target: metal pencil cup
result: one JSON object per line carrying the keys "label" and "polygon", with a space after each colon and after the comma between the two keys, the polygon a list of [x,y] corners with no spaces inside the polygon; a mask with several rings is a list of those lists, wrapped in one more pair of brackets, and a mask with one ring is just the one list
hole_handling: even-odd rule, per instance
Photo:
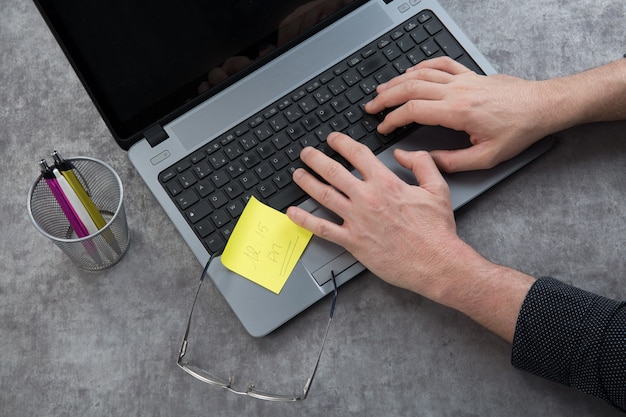
{"label": "metal pencil cup", "polygon": [[91,271],[103,270],[117,263],[126,253],[129,243],[130,234],[123,204],[123,186],[118,174],[107,163],[88,157],[77,157],[67,159],[74,167],[75,175],[106,221],[106,225],[96,232],[81,238],[77,236],[69,221],[43,177],[39,177],[29,190],[28,201],[28,214],[37,230],[50,239],[67,254],[78,267]]}

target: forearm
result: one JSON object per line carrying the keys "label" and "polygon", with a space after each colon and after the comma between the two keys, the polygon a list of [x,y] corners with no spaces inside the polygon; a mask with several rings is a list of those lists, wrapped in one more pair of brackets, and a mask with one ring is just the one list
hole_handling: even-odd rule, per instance
{"label": "forearm", "polygon": [[453,258],[450,262],[449,274],[438,281],[433,291],[428,294],[434,301],[455,309],[463,313],[481,325],[507,341],[512,342],[519,313],[527,293],[534,282],[535,278],[513,269],[495,264],[487,260],[462,241],[459,241]]}
{"label": "forearm", "polygon": [[551,98],[546,104],[546,113],[552,120],[551,130],[556,131],[584,123],[620,120],[626,120],[626,59],[621,59],[609,64],[573,75],[554,79],[541,82],[546,90],[546,96]]}

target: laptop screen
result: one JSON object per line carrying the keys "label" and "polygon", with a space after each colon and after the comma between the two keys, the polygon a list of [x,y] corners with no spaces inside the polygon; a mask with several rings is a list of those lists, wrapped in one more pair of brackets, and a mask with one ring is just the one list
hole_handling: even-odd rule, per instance
{"label": "laptop screen", "polygon": [[118,143],[125,149],[141,137],[146,128],[157,122],[166,122],[179,115],[181,111],[207,98],[297,43],[299,39],[306,37],[353,9],[365,0],[240,0],[226,1],[208,0],[34,0],[40,10]]}

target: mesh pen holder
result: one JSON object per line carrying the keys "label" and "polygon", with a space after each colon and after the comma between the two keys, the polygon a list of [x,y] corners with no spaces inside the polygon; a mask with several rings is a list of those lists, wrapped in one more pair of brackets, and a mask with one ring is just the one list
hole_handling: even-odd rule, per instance
{"label": "mesh pen holder", "polygon": [[74,173],[106,222],[106,225],[96,232],[79,238],[42,175],[31,186],[28,196],[28,214],[36,229],[42,234],[50,239],[67,254],[78,267],[91,271],[103,270],[117,263],[126,253],[129,243],[130,234],[123,204],[123,186],[118,174],[108,164],[93,158],[85,157],[67,158],[74,168]]}

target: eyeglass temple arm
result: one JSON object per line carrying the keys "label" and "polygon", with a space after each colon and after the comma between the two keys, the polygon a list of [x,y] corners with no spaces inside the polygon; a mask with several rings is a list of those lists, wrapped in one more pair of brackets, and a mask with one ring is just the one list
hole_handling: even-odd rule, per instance
{"label": "eyeglass temple arm", "polygon": [[199,293],[200,289],[205,277],[209,267],[215,257],[219,256],[221,253],[221,251],[212,254],[206,264],[201,275],[199,284],[196,290],[190,313],[188,319],[186,328],[181,347],[179,352],[178,363],[181,363],[182,358],[185,356],[187,349],[188,342],[188,338],[193,312]]}
{"label": "eyeglass temple arm", "polygon": [[333,286],[333,301],[332,299],[331,309],[327,326],[325,333],[313,371],[311,375],[307,380],[304,386],[302,399],[306,398],[309,390],[314,378],[320,362],[322,354],[327,338],[332,320],[334,313],[338,291],[337,288],[336,280],[334,271],[331,271]]}

